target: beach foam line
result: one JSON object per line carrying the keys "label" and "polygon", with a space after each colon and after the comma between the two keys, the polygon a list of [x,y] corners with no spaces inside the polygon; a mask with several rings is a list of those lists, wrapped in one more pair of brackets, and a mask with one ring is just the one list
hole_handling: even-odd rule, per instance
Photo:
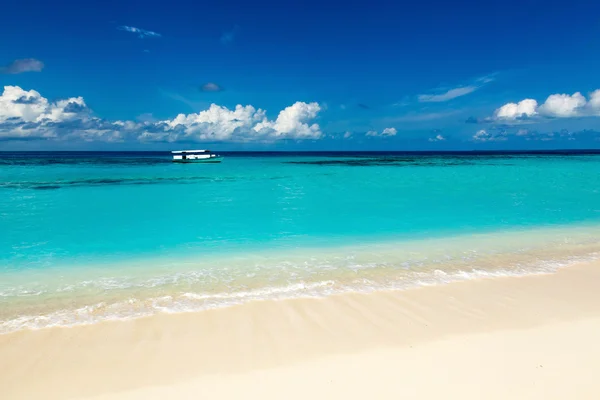
{"label": "beach foam line", "polygon": [[146,260],[128,264],[21,270],[1,274],[0,285],[0,333],[60,326],[86,325],[109,320],[124,320],[164,313],[193,312],[242,304],[253,301],[322,297],[351,292],[366,293],[389,290],[402,290],[476,279],[550,273],[570,264],[598,259],[600,255],[599,226],[582,226],[484,234],[406,241],[367,243],[357,246],[331,247],[319,249],[299,249],[288,252],[264,252],[216,257],[202,257],[200,261],[189,258],[178,260]]}
{"label": "beach foam line", "polygon": [[156,297],[134,298],[132,293],[126,292],[110,299],[105,295],[93,296],[100,301],[75,308],[60,309],[36,315],[24,314],[0,320],[0,335],[26,329],[33,330],[56,327],[69,327],[93,324],[106,321],[120,321],[151,316],[162,313],[187,313],[234,306],[254,301],[285,300],[297,298],[319,298],[348,293],[370,293],[382,291],[408,290],[422,287],[443,285],[456,282],[491,278],[514,277],[553,273],[564,267],[575,264],[600,259],[600,253],[591,253],[584,256],[568,257],[561,260],[546,260],[525,266],[519,264],[509,268],[491,270],[479,269],[447,271],[440,269],[430,269],[426,271],[410,271],[396,276],[390,275],[379,276],[377,280],[358,277],[350,280],[327,280],[315,282],[299,282],[281,286],[268,286],[247,290],[212,292],[176,292]]}

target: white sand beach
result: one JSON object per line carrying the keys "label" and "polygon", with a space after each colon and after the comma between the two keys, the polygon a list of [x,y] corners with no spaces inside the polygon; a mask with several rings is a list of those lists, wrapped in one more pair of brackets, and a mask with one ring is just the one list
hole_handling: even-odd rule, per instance
{"label": "white sand beach", "polygon": [[584,263],[565,268],[554,274],[477,280],[402,291],[336,295],[328,298],[254,302],[239,306],[194,313],[162,315],[134,320],[109,322],[69,328],[51,328],[0,335],[0,394],[3,399],[235,399],[246,398],[269,399],[400,399],[599,399],[600,393],[600,263]]}

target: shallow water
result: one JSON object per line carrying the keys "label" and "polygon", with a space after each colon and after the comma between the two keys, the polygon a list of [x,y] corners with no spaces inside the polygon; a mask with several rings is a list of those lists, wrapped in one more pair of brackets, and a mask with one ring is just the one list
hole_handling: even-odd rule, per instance
{"label": "shallow water", "polygon": [[18,154],[0,153],[0,331],[90,322],[165,312],[188,311],[228,305],[255,299],[326,295],[339,292],[405,288],[481,277],[549,272],[574,260],[595,258],[599,250],[600,156],[595,154],[505,155],[323,154],[228,154],[222,164],[206,165],[172,164],[167,153],[106,153]]}

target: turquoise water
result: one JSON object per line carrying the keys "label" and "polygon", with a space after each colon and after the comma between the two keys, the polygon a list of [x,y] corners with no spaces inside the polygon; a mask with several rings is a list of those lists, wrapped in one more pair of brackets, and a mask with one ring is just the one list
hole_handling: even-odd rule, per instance
{"label": "turquoise water", "polygon": [[[0,154],[0,310],[0,331],[141,315],[162,311],[187,311],[276,295],[322,295],[339,291],[395,287],[449,279],[484,270],[489,274],[538,272],[576,257],[594,256],[600,216],[600,155],[563,155],[368,155],[228,154],[222,164],[171,164],[168,153]],[[131,304],[122,308],[125,299]]]}

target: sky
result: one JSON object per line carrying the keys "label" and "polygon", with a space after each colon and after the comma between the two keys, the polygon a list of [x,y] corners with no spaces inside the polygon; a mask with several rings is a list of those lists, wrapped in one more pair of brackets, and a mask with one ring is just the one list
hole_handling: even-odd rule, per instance
{"label": "sky", "polygon": [[600,3],[592,1],[506,0],[501,2],[481,1],[309,1],[297,2],[253,1],[203,2],[193,1],[64,1],[59,2],[37,1],[3,3],[0,30],[0,150],[165,150],[209,146],[217,150],[458,150],[600,148]]}

